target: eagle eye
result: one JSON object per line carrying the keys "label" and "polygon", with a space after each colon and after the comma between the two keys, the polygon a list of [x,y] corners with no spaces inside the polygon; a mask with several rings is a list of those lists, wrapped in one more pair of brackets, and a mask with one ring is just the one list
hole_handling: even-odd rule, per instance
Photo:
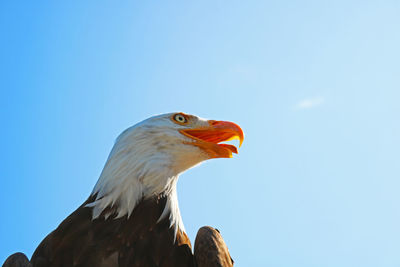
{"label": "eagle eye", "polygon": [[173,117],[173,120],[178,123],[181,124],[186,124],[188,121],[186,116],[180,113],[177,114],[176,113]]}

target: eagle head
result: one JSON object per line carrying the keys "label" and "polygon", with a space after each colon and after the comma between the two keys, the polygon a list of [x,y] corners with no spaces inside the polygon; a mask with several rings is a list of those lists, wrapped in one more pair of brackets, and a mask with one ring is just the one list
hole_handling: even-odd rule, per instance
{"label": "eagle head", "polygon": [[217,158],[231,158],[233,153],[237,153],[237,148],[229,144],[221,144],[221,142],[239,139],[239,146],[243,143],[244,135],[242,129],[235,123],[224,121],[208,120],[180,112],[160,115],[149,118],[125,130],[117,139],[96,185],[93,190],[92,195],[96,195],[95,201],[86,205],[93,208],[93,219],[101,215],[110,216],[103,213],[106,208],[112,206],[117,208],[118,213],[116,218],[130,215],[139,201],[153,196],[164,195],[169,199],[160,220],[169,215],[172,225],[183,230],[183,224],[180,217],[176,192],[176,185],[179,174],[188,169],[208,159]]}

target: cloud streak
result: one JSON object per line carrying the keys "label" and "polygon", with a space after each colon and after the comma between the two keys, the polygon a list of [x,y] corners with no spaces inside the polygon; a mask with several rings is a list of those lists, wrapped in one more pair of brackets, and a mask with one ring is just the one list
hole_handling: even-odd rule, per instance
{"label": "cloud streak", "polygon": [[312,98],[307,98],[302,100],[295,105],[295,108],[298,109],[310,109],[321,105],[325,102],[325,98],[323,97],[314,97]]}

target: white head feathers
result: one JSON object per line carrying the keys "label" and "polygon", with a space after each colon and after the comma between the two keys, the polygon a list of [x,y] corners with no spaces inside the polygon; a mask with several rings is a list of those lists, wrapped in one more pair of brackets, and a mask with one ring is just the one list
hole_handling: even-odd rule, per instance
{"label": "white head feathers", "polygon": [[[93,219],[98,218],[105,208],[116,205],[118,214],[117,218],[127,215],[129,217],[140,200],[163,194],[167,195],[167,204],[159,220],[169,216],[170,220],[170,225],[174,227],[176,233],[177,229],[185,231],[179,210],[176,187],[178,176],[182,172],[209,158],[206,152],[195,146],[184,144],[185,141],[191,140],[178,131],[187,127],[171,120],[172,113],[152,117],[126,130],[118,137],[97,183],[92,191],[92,195],[97,194],[96,200],[86,206],[93,207]],[[208,125],[208,121],[190,115],[191,123],[199,127]]]}

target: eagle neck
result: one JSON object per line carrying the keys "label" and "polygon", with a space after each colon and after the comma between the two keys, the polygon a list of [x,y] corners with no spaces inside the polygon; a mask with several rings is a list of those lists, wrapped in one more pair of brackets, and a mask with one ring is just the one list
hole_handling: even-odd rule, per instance
{"label": "eagle neck", "polygon": [[[96,197],[94,201],[85,205],[88,207],[93,207],[92,220],[104,216],[105,219],[116,219],[124,217],[129,218],[136,208],[141,202],[154,197],[166,197],[165,206],[157,222],[157,223],[165,219],[169,219],[170,228],[173,228],[175,239],[179,229],[184,232],[185,230],[181,216],[179,206],[177,192],[177,183],[179,176],[173,174],[168,170],[148,171],[143,175],[137,174],[121,171],[116,173],[128,173],[131,175],[120,176],[116,175],[111,177],[107,175],[110,171],[106,169],[107,164],[93,190],[91,195]],[[113,170],[111,173],[115,173]]]}

